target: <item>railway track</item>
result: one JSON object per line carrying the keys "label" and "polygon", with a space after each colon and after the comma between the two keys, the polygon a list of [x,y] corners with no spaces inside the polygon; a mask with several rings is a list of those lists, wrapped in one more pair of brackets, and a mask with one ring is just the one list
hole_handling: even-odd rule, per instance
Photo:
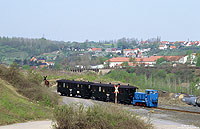
{"label": "railway track", "polygon": [[154,109],[158,109],[166,111],[173,111],[185,113],[198,114],[200,114],[200,112],[189,111],[185,110],[174,109],[166,108],[159,107],[155,108],[151,108]]}

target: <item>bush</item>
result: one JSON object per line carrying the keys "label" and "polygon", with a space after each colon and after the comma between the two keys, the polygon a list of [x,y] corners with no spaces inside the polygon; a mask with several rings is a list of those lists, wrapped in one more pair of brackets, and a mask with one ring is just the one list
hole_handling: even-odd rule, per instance
{"label": "bush", "polygon": [[107,106],[94,105],[93,107],[86,108],[85,109],[83,105],[67,105],[55,108],[54,114],[55,122],[54,128],[57,129],[143,129],[152,128],[151,124],[146,124],[145,122],[141,120],[134,114],[125,110],[118,106],[111,105]]}

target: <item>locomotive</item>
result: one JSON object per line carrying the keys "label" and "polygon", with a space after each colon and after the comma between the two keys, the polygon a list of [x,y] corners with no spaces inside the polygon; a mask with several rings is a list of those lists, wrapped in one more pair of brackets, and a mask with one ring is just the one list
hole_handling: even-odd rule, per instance
{"label": "locomotive", "polygon": [[135,92],[135,94],[133,98],[133,105],[141,106],[150,107],[157,107],[158,105],[158,90],[154,90],[149,89],[145,90],[145,93],[139,92]]}
{"label": "locomotive", "polygon": [[[110,83],[109,84],[89,82],[84,81],[80,81],[68,80],[63,79],[61,80],[57,80],[57,92],[58,92],[62,95],[64,95],[74,97],[79,97],[88,99],[92,99],[101,101],[110,102],[114,102],[115,100],[115,85]],[[139,92],[136,92],[137,87],[128,85],[122,85],[118,84],[118,90],[117,99],[117,103],[128,104],[141,105],[151,107],[155,107],[157,106],[157,102],[156,104],[158,97],[156,100],[157,91],[149,91],[151,90],[145,91],[147,92],[143,94]]]}

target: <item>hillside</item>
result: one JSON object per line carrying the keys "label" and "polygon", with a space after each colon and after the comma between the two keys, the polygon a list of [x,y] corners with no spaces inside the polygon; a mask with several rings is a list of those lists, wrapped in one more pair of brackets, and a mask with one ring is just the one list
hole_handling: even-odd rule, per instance
{"label": "hillside", "polygon": [[30,120],[45,119],[49,118],[51,113],[50,112],[50,108],[45,107],[38,104],[33,103],[28,99],[27,98],[22,96],[16,92],[14,87],[7,82],[3,80],[0,77],[0,125],[11,124],[11,123],[22,122]]}
{"label": "hillside", "polygon": [[21,60],[28,59],[32,56],[34,56],[39,55],[43,53],[47,53],[59,50],[59,49],[62,45],[61,46],[61,42],[55,41],[47,40],[43,38],[39,39],[34,39],[20,38],[16,38],[0,37],[0,61],[1,63],[10,64],[14,61],[17,60]]}

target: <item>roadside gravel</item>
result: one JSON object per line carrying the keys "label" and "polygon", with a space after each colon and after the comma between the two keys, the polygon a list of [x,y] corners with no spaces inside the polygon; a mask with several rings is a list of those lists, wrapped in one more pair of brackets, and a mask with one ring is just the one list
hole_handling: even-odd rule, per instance
{"label": "roadside gravel", "polygon": [[13,125],[0,126],[0,129],[52,129],[51,125],[52,123],[52,121],[48,120],[44,121],[36,121],[23,123],[11,124]]}

